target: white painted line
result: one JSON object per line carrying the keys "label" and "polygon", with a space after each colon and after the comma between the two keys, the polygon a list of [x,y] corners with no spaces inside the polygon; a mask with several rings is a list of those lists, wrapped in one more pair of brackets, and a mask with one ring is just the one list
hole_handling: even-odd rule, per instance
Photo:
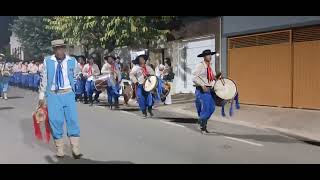
{"label": "white painted line", "polygon": [[260,146],[260,147],[264,145],[260,144],[248,141],[241,139],[231,137],[225,136],[224,135],[225,138],[237,141],[249,144],[251,145]]}
{"label": "white painted line", "polygon": [[131,112],[129,112],[122,110],[123,111],[119,111],[126,114],[131,115],[138,117],[138,115]]}
{"label": "white painted line", "polygon": [[160,122],[170,125],[174,126],[179,127],[185,128],[185,126],[174,123],[161,120],[160,121]]}

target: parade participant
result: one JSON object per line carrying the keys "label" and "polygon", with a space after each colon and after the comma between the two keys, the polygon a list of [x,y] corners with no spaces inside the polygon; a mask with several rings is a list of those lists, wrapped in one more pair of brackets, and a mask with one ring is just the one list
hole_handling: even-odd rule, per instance
{"label": "parade participant", "polygon": [[90,56],[88,60],[88,62],[83,68],[82,72],[84,76],[87,80],[86,81],[85,87],[89,101],[91,107],[93,105],[93,93],[95,93],[95,97],[94,99],[98,99],[99,95],[102,92],[97,91],[94,87],[93,77],[100,75],[100,70],[97,64],[94,63],[94,57],[92,56]]}
{"label": "parade participant", "polygon": [[130,73],[130,78],[133,83],[136,84],[137,88],[137,98],[139,105],[140,109],[142,112],[144,117],[146,118],[147,116],[147,109],[151,117],[153,116],[152,108],[153,104],[153,101],[151,93],[144,90],[143,85],[146,78],[150,75],[155,75],[154,71],[150,66],[146,65],[146,60],[147,62],[148,58],[146,55],[140,55],[132,62],[135,64],[139,64],[139,66],[133,68]]}
{"label": "parade participant", "polygon": [[32,79],[31,86],[32,91],[38,91],[40,81],[39,66],[39,61],[33,61],[33,64],[30,69],[29,76],[31,76],[31,81]]}
{"label": "parade participant", "polygon": [[31,71],[32,71],[34,66],[35,66],[35,61],[33,60],[28,64],[27,69],[28,73],[27,80],[28,78],[27,82],[28,81],[27,85],[28,89],[32,90],[33,89],[33,85],[34,77]]}
{"label": "parade participant", "polygon": [[23,88],[27,88],[28,86],[27,87],[28,81],[28,61],[24,61],[22,65],[21,66],[21,70],[22,74],[21,79],[21,84]]}
{"label": "parade participant", "polygon": [[14,82],[14,86],[19,86],[20,78],[21,70],[20,66],[21,66],[19,61],[15,61],[15,64],[13,66],[13,72]]}
{"label": "parade participant", "polygon": [[101,73],[109,76],[108,80],[107,93],[108,97],[107,100],[111,109],[112,109],[113,106],[115,106],[115,108],[119,108],[119,99],[118,101],[120,94],[119,94],[121,78],[121,74],[116,62],[115,63],[116,59],[114,56],[110,55],[106,56],[103,58],[108,61],[102,66]]}
{"label": "parade participant", "polygon": [[75,159],[78,159],[82,157],[80,150],[79,142],[80,138],[80,131],[78,119],[78,115],[75,102],[74,85],[74,78],[77,73],[78,68],[76,60],[65,53],[66,49],[66,44],[64,44],[64,40],[53,40],[52,44],[54,55],[46,57],[43,63],[43,71],[41,75],[42,80],[41,81],[39,95],[39,107],[44,107],[44,99],[46,99],[48,110],[49,121],[57,152],[57,158],[64,158],[64,143],[63,138],[64,130],[64,120],[66,121],[67,135],[69,137],[72,150],[72,154]]}
{"label": "parade participant", "polygon": [[[162,78],[165,82],[169,83],[172,88],[173,85],[172,84],[174,77],[175,73],[174,75],[172,67],[171,65],[171,61],[170,58],[166,58],[165,63],[164,69],[163,71]],[[166,97],[166,99],[164,103],[166,105],[172,104],[171,97],[171,90],[170,92]]]}
{"label": "parade participant", "polygon": [[4,64],[4,60],[5,56],[4,54],[0,53],[0,98],[3,98],[2,93],[2,88],[3,84],[2,81],[3,81],[2,78],[3,80],[2,75],[2,68]]}
{"label": "parade participant", "polygon": [[[121,74],[121,80],[129,80],[130,82],[130,75],[129,77],[130,70],[128,65],[124,64],[123,67]],[[128,102],[130,99],[126,96],[128,95],[124,95],[124,104],[125,106],[129,106]]]}
{"label": "parade participant", "polygon": [[5,99],[6,100],[8,99],[7,94],[9,83],[10,77],[12,74],[12,66],[11,68],[10,63],[5,61],[4,57],[5,57],[4,55],[0,55],[2,58],[0,60],[2,62],[0,68],[1,68],[0,73],[0,88],[1,98]]}
{"label": "parade participant", "polygon": [[207,129],[207,122],[208,120],[214,112],[215,110],[215,101],[212,95],[212,82],[214,82],[215,78],[214,71],[211,67],[210,62],[211,64],[212,55],[213,55],[217,52],[211,52],[211,50],[204,50],[200,55],[199,53],[198,57],[203,57],[203,61],[195,67],[195,70],[193,74],[193,81],[196,86],[195,94],[196,98],[195,103],[199,118],[200,129],[202,133],[210,133]]}
{"label": "parade participant", "polygon": [[79,70],[79,74],[77,74],[76,79],[76,97],[76,102],[79,98],[80,101],[84,100],[84,104],[88,104],[87,95],[86,91],[85,90],[86,79],[83,75],[82,71],[85,65],[86,61],[86,60],[85,56],[81,55],[82,56],[78,56],[78,67],[80,68]]}

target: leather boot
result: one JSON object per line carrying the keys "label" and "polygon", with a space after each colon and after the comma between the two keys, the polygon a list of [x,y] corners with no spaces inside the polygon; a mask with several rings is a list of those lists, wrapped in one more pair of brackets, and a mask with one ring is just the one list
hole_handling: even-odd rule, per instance
{"label": "leather boot", "polygon": [[56,148],[57,151],[56,156],[59,158],[63,158],[64,156],[64,143],[63,139],[56,139],[58,140],[54,140],[54,141]]}
{"label": "leather boot", "polygon": [[79,146],[80,137],[70,137],[70,142],[72,149],[72,154],[74,158],[75,159],[79,159],[83,156],[80,152],[80,144]]}

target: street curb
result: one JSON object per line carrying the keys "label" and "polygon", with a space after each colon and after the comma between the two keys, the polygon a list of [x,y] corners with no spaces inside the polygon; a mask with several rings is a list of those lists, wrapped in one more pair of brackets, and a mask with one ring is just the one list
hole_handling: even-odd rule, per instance
{"label": "street curb", "polygon": [[[281,128],[277,127],[260,125],[259,124],[241,121],[226,119],[222,118],[224,117],[213,116],[210,120],[224,123],[228,123],[230,124],[244,126],[246,127],[260,129],[260,130],[273,131],[286,136],[289,137],[296,139],[296,140],[309,142],[320,143],[320,139],[315,138],[309,135],[305,135],[305,134],[290,130],[290,129]],[[196,114],[196,113],[175,107],[171,108],[164,108],[160,107],[157,109],[172,112],[177,112],[182,114],[186,114],[191,116],[195,118],[198,118]]]}

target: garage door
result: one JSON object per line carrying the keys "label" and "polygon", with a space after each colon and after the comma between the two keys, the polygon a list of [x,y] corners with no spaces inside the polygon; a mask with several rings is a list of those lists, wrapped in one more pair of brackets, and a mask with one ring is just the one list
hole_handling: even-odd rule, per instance
{"label": "garage door", "polygon": [[283,31],[246,36],[230,38],[228,44],[228,76],[236,82],[239,90],[240,100],[242,103],[285,107],[291,107],[292,103],[292,61],[291,36],[291,31]]}
{"label": "garage door", "polygon": [[293,31],[293,42],[294,64],[294,74],[293,78],[294,82],[293,95],[293,106],[299,108],[303,108],[320,109],[320,95],[319,97],[320,89],[320,26],[314,27],[299,29]]}

